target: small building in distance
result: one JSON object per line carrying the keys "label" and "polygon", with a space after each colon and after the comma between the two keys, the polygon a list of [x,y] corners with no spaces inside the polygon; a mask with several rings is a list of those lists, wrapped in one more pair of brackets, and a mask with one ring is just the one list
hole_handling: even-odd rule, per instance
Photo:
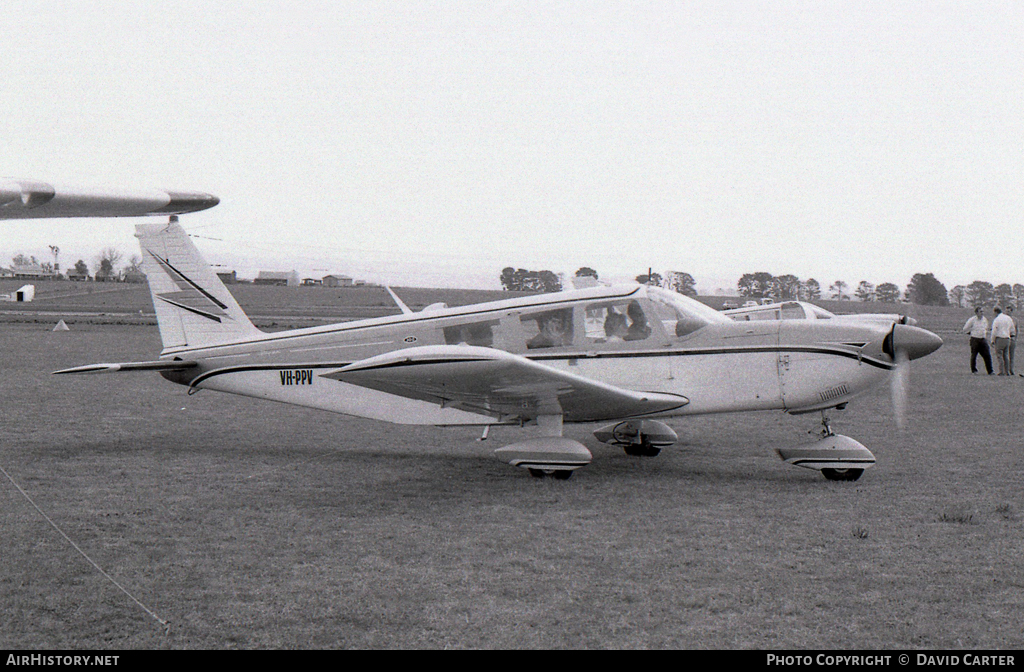
{"label": "small building in distance", "polygon": [[343,275],[327,275],[322,278],[322,285],[326,287],[350,287],[354,286],[353,278]]}
{"label": "small building in distance", "polygon": [[301,282],[301,286],[307,287],[320,286],[322,285],[322,280],[313,278],[304,278]]}
{"label": "small building in distance", "polygon": [[252,283],[259,285],[286,286],[299,286],[299,277],[297,272],[293,270],[290,272],[280,272],[260,271],[256,279]]}
{"label": "small building in distance", "polygon": [[141,270],[127,269],[122,272],[122,281],[126,283],[146,283],[146,276]]}
{"label": "small building in distance", "polygon": [[31,263],[29,264],[16,264],[12,265],[11,270],[14,278],[29,279],[46,279],[55,277],[55,273],[44,269],[39,263]]}
{"label": "small building in distance", "polygon": [[225,284],[237,284],[238,282],[236,271],[232,270],[233,271],[220,271],[216,273],[220,280]]}
{"label": "small building in distance", "polygon": [[4,267],[0,267],[0,279],[7,279],[14,278],[14,272],[10,269]]}

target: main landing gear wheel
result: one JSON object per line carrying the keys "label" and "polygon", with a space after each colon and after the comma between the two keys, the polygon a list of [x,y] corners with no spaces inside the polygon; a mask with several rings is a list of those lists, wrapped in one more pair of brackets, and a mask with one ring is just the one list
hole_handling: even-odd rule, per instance
{"label": "main landing gear wheel", "polygon": [[624,446],[624,452],[630,456],[653,457],[657,456],[661,453],[661,448],[652,445],[646,441],[640,444],[633,444]]}
{"label": "main landing gear wheel", "polygon": [[550,474],[557,480],[568,480],[573,475],[573,470],[546,470],[535,468],[529,468],[528,470],[531,476],[538,478],[543,478]]}
{"label": "main landing gear wheel", "polygon": [[820,473],[827,479],[833,481],[857,481],[863,473],[864,469],[851,468],[843,469],[822,468]]}

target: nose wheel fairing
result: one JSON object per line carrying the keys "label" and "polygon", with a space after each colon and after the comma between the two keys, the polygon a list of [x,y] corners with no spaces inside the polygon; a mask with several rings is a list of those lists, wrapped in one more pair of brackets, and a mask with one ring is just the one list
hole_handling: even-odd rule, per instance
{"label": "nose wheel fairing", "polygon": [[858,470],[857,477],[865,469],[875,465],[875,457],[867,448],[857,441],[847,436],[836,434],[830,434],[811,444],[775,449],[780,458],[788,464],[820,471],[831,480],[855,480],[846,478],[830,478],[847,474],[847,470]]}

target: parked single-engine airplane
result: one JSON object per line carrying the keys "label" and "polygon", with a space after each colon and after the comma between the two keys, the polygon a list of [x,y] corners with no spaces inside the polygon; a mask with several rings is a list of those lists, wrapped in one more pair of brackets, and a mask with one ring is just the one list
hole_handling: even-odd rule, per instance
{"label": "parked single-engine airplane", "polygon": [[727,309],[721,312],[736,321],[777,320],[802,319],[817,320],[858,321],[863,322],[870,321],[888,325],[896,322],[903,324],[915,325],[917,321],[909,316],[893,313],[863,313],[838,315],[808,302],[791,300],[792,301],[772,302],[746,307]]}
{"label": "parked single-engine airplane", "polygon": [[398,423],[440,425],[537,425],[541,435],[496,450],[497,456],[536,475],[566,478],[593,458],[584,444],[563,436],[563,423],[612,422],[594,433],[599,440],[623,446],[630,455],[654,455],[677,440],[676,433],[658,418],[711,413],[779,409],[793,414],[822,411],[822,438],[815,443],[777,451],[788,463],[821,471],[830,480],[854,480],[875,461],[872,453],[854,439],[832,433],[824,410],[845,407],[850,400],[890,376],[908,360],[928,355],[943,343],[935,334],[909,325],[813,320],[737,322],[692,299],[660,288],[636,285],[591,288],[450,308],[439,305],[418,313],[403,305],[400,315],[267,334],[254,326],[178,224],[176,215],[212,207],[219,201],[210,195],[175,192],[104,192],[59,188],[39,182],[0,180],[0,219],[171,214],[170,220],[136,226],[163,345],[159,360],[88,365],[55,372],[60,374],[153,371],[192,390],[210,389]]}

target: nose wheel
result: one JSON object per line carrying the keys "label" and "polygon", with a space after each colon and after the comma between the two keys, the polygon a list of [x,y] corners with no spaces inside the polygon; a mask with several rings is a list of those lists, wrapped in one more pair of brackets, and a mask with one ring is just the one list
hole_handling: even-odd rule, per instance
{"label": "nose wheel", "polygon": [[530,475],[536,478],[544,478],[549,475],[553,477],[557,480],[567,480],[572,477],[573,471],[571,470],[548,470],[536,468],[529,468],[528,471]]}
{"label": "nose wheel", "polygon": [[856,469],[852,468],[838,469],[822,468],[821,473],[826,479],[832,481],[846,481],[850,482],[858,480],[864,472],[864,469]]}

